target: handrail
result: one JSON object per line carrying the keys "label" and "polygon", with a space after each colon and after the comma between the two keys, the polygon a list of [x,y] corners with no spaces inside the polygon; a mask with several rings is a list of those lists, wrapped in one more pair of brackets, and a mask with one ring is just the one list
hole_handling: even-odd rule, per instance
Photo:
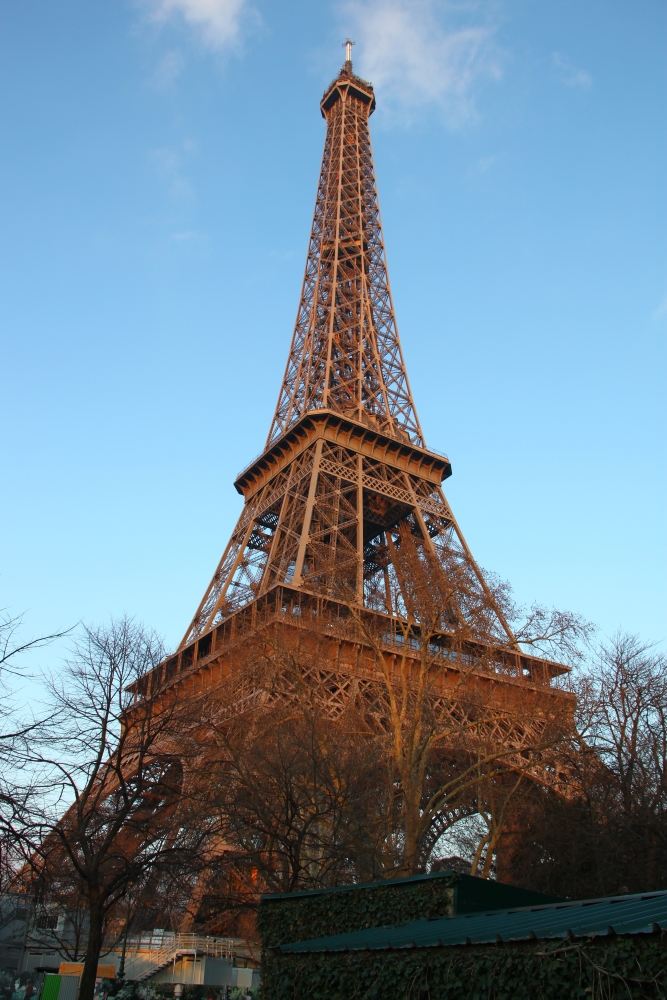
{"label": "handrail", "polygon": [[[178,951],[195,951],[212,957],[230,955],[234,952],[234,939],[169,932],[165,932],[159,935],[152,933],[136,936],[128,939],[125,947],[127,952],[147,952],[152,955],[163,953],[173,954]],[[113,951],[122,951],[122,946],[118,943]]]}

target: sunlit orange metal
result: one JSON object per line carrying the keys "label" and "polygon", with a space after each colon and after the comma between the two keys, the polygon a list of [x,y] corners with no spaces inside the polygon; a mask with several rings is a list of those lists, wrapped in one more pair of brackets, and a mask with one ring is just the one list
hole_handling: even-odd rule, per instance
{"label": "sunlit orange metal", "polygon": [[481,598],[475,604],[486,612],[476,631],[492,641],[516,646],[510,628],[494,603],[439,485],[452,472],[447,458],[426,448],[409,385],[400,344],[387,271],[368,120],[376,104],[372,86],[353,74],[349,58],[320,101],[327,131],[299,309],[283,381],[265,450],[237,479],[236,486],[246,503],[223,556],[181,645],[186,646],[271,589],[284,584],[332,597],[343,581],[357,605],[389,614],[401,612],[401,586],[392,565],[391,548],[399,525],[409,519],[445,572],[464,573]]}
{"label": "sunlit orange metal", "polygon": [[321,101],[321,110],[328,123],[301,298],[291,348],[267,445],[274,442],[303,415],[315,409],[332,410],[421,446],[423,437],[411,395],[399,340],[386,264],[368,121],[376,103],[372,87],[344,67]]}
{"label": "sunlit orange metal", "polygon": [[[390,712],[386,677],[406,668],[409,676],[419,676],[423,656],[434,658],[429,708],[444,722],[467,719],[472,697],[485,707],[484,737],[503,748],[504,767],[526,770],[525,748],[539,746],[547,717],[572,718],[575,698],[553,681],[568,668],[522,651],[472,555],[440,486],[452,472],[447,457],[426,447],[410,391],[398,337],[385,260],[368,125],[375,102],[372,86],[354,75],[349,57],[320,102],[327,130],[304,282],[288,361],[265,450],[235,480],[245,505],[216,571],[177,652],[130,686],[136,703],[178,700],[197,705],[203,722],[253,714],[303,698],[304,690],[333,721],[353,707],[382,731]],[[428,567],[428,591],[432,574],[436,574],[438,627],[420,648],[418,620],[408,614],[412,567]],[[570,773],[558,761],[529,768],[533,780],[568,795]],[[429,832],[430,845],[456,817],[446,807]]]}
{"label": "sunlit orange metal", "polygon": [[[399,340],[387,272],[368,123],[376,102],[372,86],[353,74],[349,44],[345,64],[320,101],[327,131],[301,297],[288,360],[265,450],[238,475],[234,485],[244,499],[244,507],[212,580],[176,653],[130,685],[135,704],[176,700],[196,706],[204,735],[208,721],[240,716],[247,718],[273,704],[294,703],[306,692],[334,720],[352,705],[381,732],[389,714],[386,676],[419,676],[423,658],[437,660],[428,697],[434,717],[466,724],[472,694],[486,707],[485,738],[503,748],[504,767],[526,770],[525,748],[538,746],[547,715],[574,713],[574,697],[552,682],[568,668],[522,651],[471,553],[440,485],[452,473],[448,457],[426,447],[410,390]],[[426,566],[426,593],[437,573],[437,623],[419,648],[419,621],[407,615],[414,577]],[[557,762],[545,768],[538,764],[530,772],[535,780],[567,794],[569,775]],[[431,845],[454,818],[445,808],[430,833]],[[299,663],[296,673],[275,652],[283,649]],[[207,887],[204,880],[193,893],[192,915]],[[204,762],[208,751],[205,735],[200,746]],[[417,553],[412,564],[400,554]]]}

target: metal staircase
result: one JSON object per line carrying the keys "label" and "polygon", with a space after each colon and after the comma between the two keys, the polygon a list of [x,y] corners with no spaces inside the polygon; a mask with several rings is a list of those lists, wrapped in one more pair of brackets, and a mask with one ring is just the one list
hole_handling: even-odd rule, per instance
{"label": "metal staircase", "polygon": [[[128,940],[126,948],[125,967],[125,975],[128,980],[143,982],[186,955],[193,955],[195,959],[204,956],[225,960],[231,963],[235,952],[243,942],[228,938],[205,937],[193,934],[178,934],[166,932],[157,934]],[[114,953],[120,956],[121,948],[116,948]]]}

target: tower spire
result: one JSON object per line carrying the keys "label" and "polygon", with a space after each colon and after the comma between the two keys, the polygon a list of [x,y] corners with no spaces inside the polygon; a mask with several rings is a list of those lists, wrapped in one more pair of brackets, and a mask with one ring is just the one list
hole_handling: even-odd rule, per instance
{"label": "tower spire", "polygon": [[352,47],[355,43],[348,38],[344,44],[345,48],[345,63],[344,68],[347,73],[352,73]]}
{"label": "tower spire", "polygon": [[[324,94],[320,107],[328,124],[301,297],[291,347],[272,425],[267,440],[267,448],[307,413],[323,408],[344,414],[397,438],[423,446],[423,436],[413,402],[401,348],[388,277],[368,120],[376,105],[372,86],[352,74],[350,58]],[[351,55],[352,41],[346,41],[346,57]]]}

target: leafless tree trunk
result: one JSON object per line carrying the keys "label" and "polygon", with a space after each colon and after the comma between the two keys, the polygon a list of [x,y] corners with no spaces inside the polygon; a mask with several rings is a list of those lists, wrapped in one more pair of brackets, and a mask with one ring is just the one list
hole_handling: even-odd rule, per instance
{"label": "leafless tree trunk", "polygon": [[379,757],[352,705],[341,718],[331,719],[310,691],[300,685],[298,656],[282,641],[263,650],[262,657],[277,674],[287,670],[299,694],[291,701],[278,697],[249,714],[210,721],[207,758],[215,761],[214,779],[228,857],[235,856],[239,869],[253,878],[248,891],[257,895],[257,874],[268,891],[286,892],[353,881],[357,877],[359,833],[377,792]]}
{"label": "leafless tree trunk", "polygon": [[[477,676],[492,665],[493,647],[488,641],[493,602],[502,601],[506,614],[519,614],[509,600],[507,588],[490,588],[481,595],[460,571],[449,579],[407,523],[401,528],[399,544],[392,545],[392,563],[401,582],[402,606],[396,610],[396,620],[403,636],[402,651],[393,664],[370,620],[348,599],[348,607],[369,644],[374,648],[376,668],[383,682],[386,705],[385,727],[376,733],[389,759],[393,800],[387,836],[386,870],[408,876],[423,870],[435,842],[457,809],[479,795],[481,789],[496,789],[499,782],[537,781],[541,766],[571,728],[571,713],[555,703],[552,710],[537,706],[527,690],[522,702],[506,707],[478,695]],[[533,608],[521,634],[521,641],[542,648],[589,634],[590,628],[578,618]],[[506,823],[510,802],[490,815],[491,829],[479,852],[486,852],[482,870],[488,874],[492,853]],[[442,641],[445,633],[454,634],[466,654],[452,660],[451,648]],[[461,608],[475,609],[464,615]],[[473,646],[466,641],[483,640]]]}
{"label": "leafless tree trunk", "polygon": [[517,847],[517,876],[549,892],[578,897],[663,888],[667,881],[667,659],[636,636],[619,633],[608,643],[602,643],[574,686],[578,696],[577,729],[569,746],[569,766],[576,792],[567,802],[544,796],[537,802]]}
{"label": "leafless tree trunk", "polygon": [[36,718],[34,714],[21,711],[13,699],[8,682],[10,678],[21,678],[25,676],[21,660],[22,654],[40,648],[65,635],[66,631],[26,640],[19,639],[23,616],[11,616],[5,610],[0,612],[0,891],[13,880],[22,862],[25,849],[29,847],[25,834],[30,825],[32,806],[40,790],[34,776],[26,766],[31,742],[36,733],[44,734],[44,720]]}
{"label": "leafless tree trunk", "polygon": [[129,619],[123,619],[106,628],[85,628],[64,673],[50,681],[51,698],[59,719],[58,730],[39,752],[33,747],[32,760],[43,786],[48,780],[52,793],[43,803],[41,816],[31,831],[39,846],[30,857],[33,876],[45,895],[75,908],[85,902],[86,948],[79,1000],[91,1000],[106,926],[132,885],[134,892],[158,871],[176,868],[184,873],[198,862],[199,850],[208,833],[182,780],[193,721],[177,703],[148,699],[131,704],[126,689],[128,684],[163,660],[163,649],[156,637]]}

